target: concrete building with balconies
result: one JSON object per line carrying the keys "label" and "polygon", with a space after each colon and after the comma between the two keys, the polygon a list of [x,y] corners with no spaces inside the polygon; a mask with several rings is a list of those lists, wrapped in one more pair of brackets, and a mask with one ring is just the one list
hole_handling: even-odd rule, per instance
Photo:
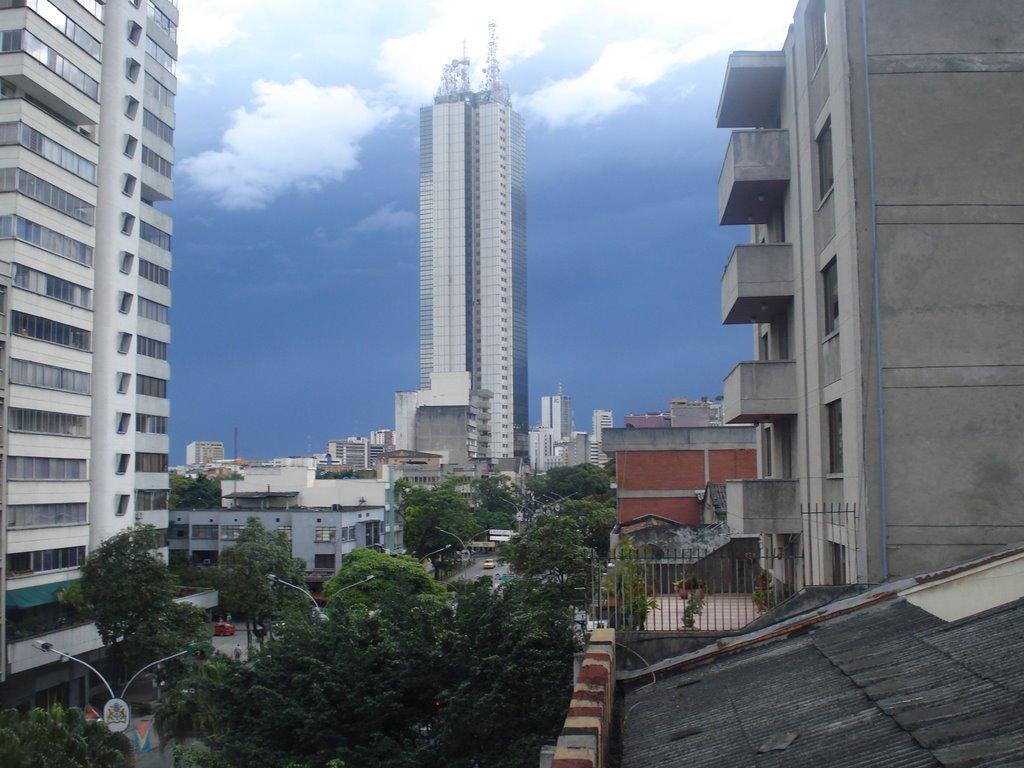
{"label": "concrete building with balconies", "polygon": [[719,181],[720,224],[749,226],[750,242],[734,248],[721,281],[722,322],[752,326],[755,359],[738,363],[724,380],[724,422],[757,428],[759,478],[727,482],[728,525],[737,532],[762,534],[765,552],[802,554],[815,583],[874,582],[956,562],[1024,537],[1024,334],[1021,177],[1024,173],[1019,137],[1024,107],[1008,95],[1024,89],[1024,33],[1018,4],[1007,0],[800,0],[782,51],[737,52],[730,56],[718,110],[718,127],[733,129]]}

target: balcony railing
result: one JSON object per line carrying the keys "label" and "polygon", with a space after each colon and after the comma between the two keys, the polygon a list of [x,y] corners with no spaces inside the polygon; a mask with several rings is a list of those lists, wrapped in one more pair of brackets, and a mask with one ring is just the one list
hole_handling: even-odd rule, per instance
{"label": "balcony railing", "polygon": [[767,129],[751,131],[733,131],[719,179],[719,208],[721,225],[767,223],[780,208],[790,180],[789,132],[783,129]]}
{"label": "balcony railing", "polygon": [[727,424],[768,422],[793,415],[797,413],[796,362],[791,360],[777,361],[748,361],[739,363],[725,379],[723,417]]}
{"label": "balcony railing", "polygon": [[791,244],[739,245],[734,250],[721,280],[722,323],[727,324],[761,323],[769,321],[788,307],[794,297],[793,253]]}

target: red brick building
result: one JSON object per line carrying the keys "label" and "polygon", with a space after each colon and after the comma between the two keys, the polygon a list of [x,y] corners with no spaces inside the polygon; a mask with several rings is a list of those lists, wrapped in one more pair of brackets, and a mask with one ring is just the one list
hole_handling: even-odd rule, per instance
{"label": "red brick building", "polygon": [[645,515],[653,514],[684,524],[700,524],[703,494],[708,483],[721,483],[733,479],[757,478],[757,456],[754,427],[726,427],[611,429],[603,431],[603,450],[616,460],[617,518],[620,525]]}

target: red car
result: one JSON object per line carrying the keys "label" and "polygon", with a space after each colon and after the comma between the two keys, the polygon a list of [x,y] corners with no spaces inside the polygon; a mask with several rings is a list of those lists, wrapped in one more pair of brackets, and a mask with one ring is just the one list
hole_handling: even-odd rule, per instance
{"label": "red car", "polygon": [[225,621],[219,621],[214,623],[213,632],[213,636],[231,636],[236,633],[236,629],[234,625]]}

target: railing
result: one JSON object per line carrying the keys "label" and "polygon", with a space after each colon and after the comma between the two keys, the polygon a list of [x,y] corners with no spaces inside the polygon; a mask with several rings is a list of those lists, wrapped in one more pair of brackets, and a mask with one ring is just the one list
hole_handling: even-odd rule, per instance
{"label": "railing", "polygon": [[593,599],[589,618],[592,626],[605,626],[622,630],[728,632],[739,630],[790,598],[806,583],[802,556],[760,551],[757,540],[744,539],[718,551],[641,549],[624,556],[612,555],[604,572],[594,574],[592,588]]}

